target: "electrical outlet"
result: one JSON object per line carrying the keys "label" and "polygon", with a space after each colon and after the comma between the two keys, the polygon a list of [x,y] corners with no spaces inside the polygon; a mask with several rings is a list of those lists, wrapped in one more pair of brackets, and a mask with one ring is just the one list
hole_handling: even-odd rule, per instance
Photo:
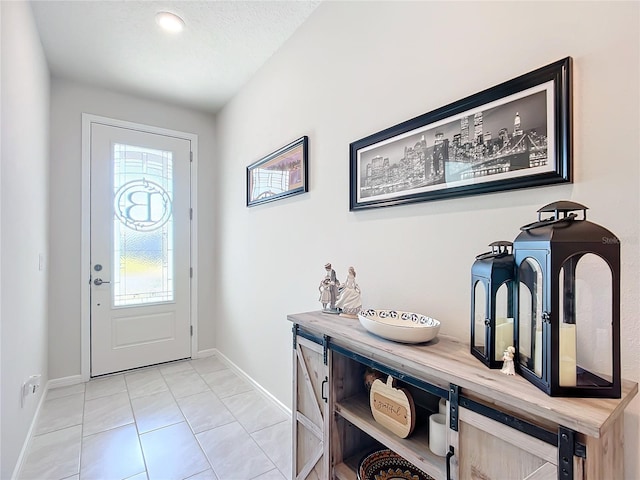
{"label": "electrical outlet", "polygon": [[21,391],[22,395],[21,396],[21,406],[24,406],[26,399],[29,395],[34,395],[40,386],[41,374],[35,374],[37,375],[32,375],[23,383]]}

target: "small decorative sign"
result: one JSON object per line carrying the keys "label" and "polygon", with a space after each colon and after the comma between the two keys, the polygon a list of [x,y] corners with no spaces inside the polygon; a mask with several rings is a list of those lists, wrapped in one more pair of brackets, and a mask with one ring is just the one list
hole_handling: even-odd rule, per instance
{"label": "small decorative sign", "polygon": [[413,432],[415,425],[415,406],[411,394],[407,389],[401,388],[395,388],[394,383],[395,381],[392,376],[388,376],[386,384],[381,379],[376,379],[371,386],[370,397],[370,407],[375,420],[401,438],[406,438]]}

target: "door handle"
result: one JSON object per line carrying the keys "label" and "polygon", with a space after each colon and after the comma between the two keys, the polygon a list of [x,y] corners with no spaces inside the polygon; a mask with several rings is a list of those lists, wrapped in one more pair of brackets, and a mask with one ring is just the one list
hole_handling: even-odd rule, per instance
{"label": "door handle", "polygon": [[103,284],[108,284],[111,282],[109,281],[104,281],[100,278],[96,278],[93,283],[95,284],[93,285],[99,286]]}
{"label": "door handle", "polygon": [[321,386],[321,396],[325,403],[327,403],[329,397],[325,396],[324,390],[325,392],[325,385],[328,384],[328,377],[325,376],[325,378],[322,383]]}
{"label": "door handle", "polygon": [[446,455],[446,478],[447,480],[451,480],[451,457],[454,456],[454,448],[453,446],[449,446],[449,450]]}

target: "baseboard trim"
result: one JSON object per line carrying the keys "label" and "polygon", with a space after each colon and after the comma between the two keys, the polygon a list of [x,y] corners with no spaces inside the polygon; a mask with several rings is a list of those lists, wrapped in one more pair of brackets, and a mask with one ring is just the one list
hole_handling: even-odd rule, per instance
{"label": "baseboard trim", "polygon": [[26,456],[30,449],[35,430],[43,404],[46,398],[50,385],[51,381],[48,381],[43,390],[41,395],[24,442],[10,480],[14,480],[18,479],[21,473]]}
{"label": "baseboard trim", "polygon": [[47,390],[57,388],[79,384],[84,382],[82,375],[72,375],[74,376],[63,377],[55,379],[50,380],[47,384]]}
{"label": "baseboard trim", "polygon": [[197,359],[204,358],[216,355],[218,350],[214,349],[207,349],[196,352],[196,355],[192,358]]}
{"label": "baseboard trim", "polygon": [[232,370],[244,379],[268,400],[274,403],[289,417],[291,417],[292,413],[290,409],[267,390],[222,353],[217,349],[212,349],[214,355],[220,358]]}

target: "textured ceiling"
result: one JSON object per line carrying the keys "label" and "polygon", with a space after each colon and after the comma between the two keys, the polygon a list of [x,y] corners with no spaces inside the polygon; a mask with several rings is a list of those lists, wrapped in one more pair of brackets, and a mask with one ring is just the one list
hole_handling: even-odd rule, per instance
{"label": "textured ceiling", "polygon": [[[31,1],[37,26],[52,75],[74,80],[110,89],[174,103],[216,113],[280,47],[308,17],[320,1],[291,1]],[[186,26],[183,32],[172,35],[164,32],[154,23],[157,11],[169,11],[183,18]]]}

